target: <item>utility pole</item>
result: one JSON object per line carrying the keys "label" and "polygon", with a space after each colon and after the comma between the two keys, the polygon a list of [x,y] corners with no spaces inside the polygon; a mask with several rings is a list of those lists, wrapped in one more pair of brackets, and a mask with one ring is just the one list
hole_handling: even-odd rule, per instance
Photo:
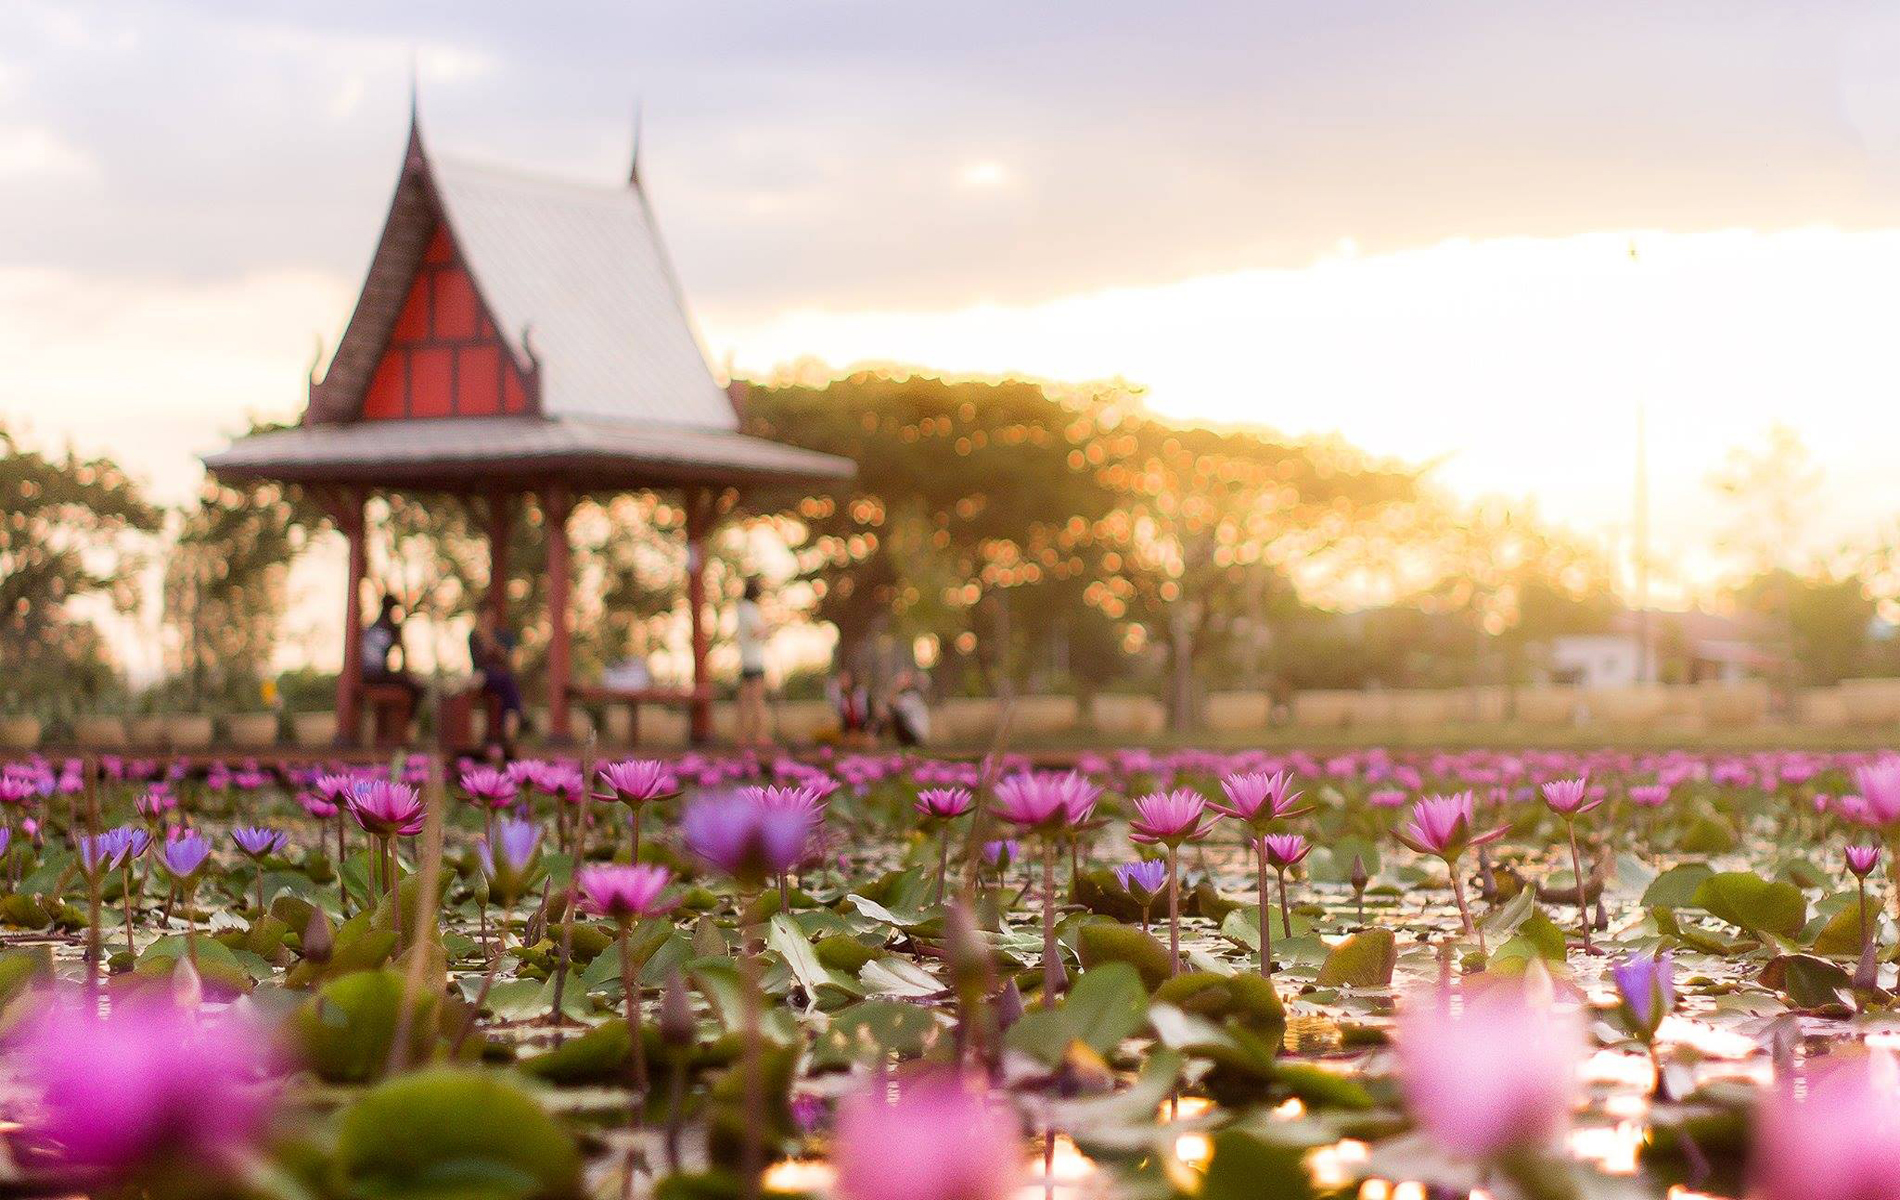
{"label": "utility pole", "polygon": [[1636,606],[1635,627],[1638,684],[1652,682],[1650,641],[1649,584],[1649,507],[1647,465],[1646,404],[1639,397],[1636,408],[1636,443],[1633,531],[1634,576]]}
{"label": "utility pole", "polygon": [[[1636,410],[1632,548],[1635,601],[1634,631],[1636,655],[1636,683],[1643,684],[1653,682],[1650,640],[1649,589],[1649,508],[1647,458],[1646,403],[1640,393],[1636,399]],[[1629,259],[1633,267],[1641,264],[1634,239],[1629,242]]]}

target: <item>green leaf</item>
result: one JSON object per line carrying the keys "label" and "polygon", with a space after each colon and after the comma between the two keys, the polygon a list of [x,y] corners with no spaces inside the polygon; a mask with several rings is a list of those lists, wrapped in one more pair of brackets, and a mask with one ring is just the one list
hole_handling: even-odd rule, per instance
{"label": "green leaf", "polygon": [[1384,928],[1369,928],[1351,936],[1333,947],[1315,979],[1318,987],[1347,986],[1365,988],[1390,988],[1397,959],[1396,938],[1392,931]]}
{"label": "green leaf", "polygon": [[1487,914],[1481,923],[1487,934],[1497,937],[1506,937],[1515,932],[1536,908],[1536,893],[1534,888],[1526,886],[1520,888],[1505,904]]}
{"label": "green leaf", "polygon": [[1798,935],[1806,922],[1807,902],[1801,891],[1790,883],[1767,881],[1749,872],[1724,872],[1711,876],[1696,889],[1693,903],[1717,918],[1753,933],[1771,933],[1790,938]]}
{"label": "green leaf", "polygon": [[1302,1162],[1302,1150],[1296,1147],[1276,1146],[1239,1130],[1227,1130],[1213,1138],[1213,1154],[1200,1190],[1201,1200],[1259,1200],[1263,1197],[1272,1197],[1276,1200],[1310,1200],[1314,1195],[1312,1184]]}
{"label": "green leaf", "polygon": [[1810,955],[1781,955],[1769,962],[1758,977],[1762,984],[1786,995],[1794,1007],[1811,1010],[1847,1008],[1853,980],[1847,970],[1838,964]]}
{"label": "green leaf", "polygon": [[1148,992],[1136,970],[1127,963],[1110,963],[1084,972],[1060,1007],[1069,1018],[1074,1038],[1105,1056],[1142,1026],[1146,1018]]}
{"label": "green leaf", "polygon": [[1644,908],[1678,909],[1696,906],[1695,895],[1700,886],[1714,874],[1712,869],[1704,862],[1688,862],[1670,868],[1655,878],[1644,892],[1640,902]]}
{"label": "green leaf", "polygon": [[1182,1012],[1216,1021],[1232,1019],[1258,1029],[1285,1025],[1285,1007],[1271,981],[1251,972],[1223,975],[1206,972],[1186,972],[1162,984],[1153,994],[1156,1005],[1173,1005]]}
{"label": "green leaf", "polygon": [[1172,975],[1173,969],[1168,949],[1153,935],[1106,918],[1097,918],[1081,926],[1077,932],[1077,951],[1086,973],[1113,964],[1126,965],[1134,970],[1148,987],[1157,987]]}
{"label": "green leaf", "polygon": [[[1861,954],[1863,946],[1862,915],[1858,903],[1850,903],[1834,914],[1820,930],[1812,947],[1814,953],[1826,956],[1857,957]],[[1867,922],[1869,926],[1875,926],[1880,918],[1870,901]]]}
{"label": "green leaf", "polygon": [[420,1197],[444,1200],[523,1200],[576,1197],[582,1193],[581,1158],[573,1138],[518,1084],[501,1074],[461,1068],[437,1067],[397,1077],[372,1089],[344,1112],[339,1125],[336,1160],[349,1194],[379,1200]]}
{"label": "green leaf", "polygon": [[[304,1063],[323,1080],[334,1083],[360,1083],[376,1077],[386,1068],[397,1035],[406,980],[392,968],[348,974],[328,981],[291,1018],[287,1029]],[[436,1036],[436,998],[425,990],[412,1001],[407,1021],[408,1056],[411,1061],[425,1057]]]}
{"label": "green leaf", "polygon": [[1520,927],[1516,934],[1492,954],[1491,965],[1495,968],[1515,968],[1520,971],[1533,959],[1541,959],[1552,964],[1566,961],[1567,952],[1565,934],[1544,914],[1537,910]]}
{"label": "green leaf", "polygon": [[1101,1056],[1109,1055],[1121,1042],[1141,1028],[1147,1015],[1147,992],[1134,968],[1124,963],[1110,963],[1085,973],[1064,1000],[1056,1009],[1036,1009],[1022,1016],[1006,1034],[1006,1045],[1052,1066],[1060,1064],[1072,1043],[1080,1042]]}
{"label": "green leaf", "polygon": [[858,979],[870,995],[897,996],[918,999],[940,995],[945,989],[945,984],[908,959],[896,956],[888,956],[865,964],[859,972]]}
{"label": "green leaf", "polygon": [[873,1063],[890,1053],[906,1058],[922,1057],[937,1040],[943,1030],[938,1016],[926,1007],[884,1000],[869,1000],[855,1004],[832,1015],[829,1027],[812,1045],[812,1067],[821,1069],[846,1067],[856,1062]]}
{"label": "green leaf", "polygon": [[831,982],[811,944],[793,920],[783,913],[776,913],[771,918],[768,929],[767,942],[771,949],[778,953],[810,1001],[817,1001],[820,986]]}
{"label": "green leaf", "polygon": [[906,910],[900,913],[887,906],[853,893],[843,898],[862,914],[874,920],[902,929],[915,928],[933,919],[933,915],[919,910]]}

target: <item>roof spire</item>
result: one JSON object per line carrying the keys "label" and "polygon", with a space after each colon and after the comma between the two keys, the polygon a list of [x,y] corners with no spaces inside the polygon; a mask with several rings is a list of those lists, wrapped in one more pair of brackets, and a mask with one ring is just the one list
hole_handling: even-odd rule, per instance
{"label": "roof spire", "polygon": [[639,160],[642,136],[643,116],[643,104],[637,96],[634,102],[632,144],[628,182],[630,186],[637,188],[640,184]]}
{"label": "roof spire", "polygon": [[419,76],[416,51],[411,47],[409,68],[409,132],[406,159],[411,166],[419,166],[426,156],[421,137],[419,111]]}

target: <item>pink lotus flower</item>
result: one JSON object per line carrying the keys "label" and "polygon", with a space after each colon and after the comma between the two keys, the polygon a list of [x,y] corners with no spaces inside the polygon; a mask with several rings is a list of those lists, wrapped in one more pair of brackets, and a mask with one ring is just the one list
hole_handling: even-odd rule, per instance
{"label": "pink lotus flower", "polygon": [[996,784],[994,811],[999,819],[1028,831],[1046,831],[1084,824],[1092,814],[1101,789],[1077,773],[1036,772],[1011,776]]}
{"label": "pink lotus flower", "polygon": [[950,820],[970,812],[974,802],[973,795],[968,789],[957,787],[924,789],[920,791],[914,805],[915,811],[927,818],[935,820]]}
{"label": "pink lotus flower", "polygon": [[1130,841],[1146,844],[1161,844],[1175,847],[1186,841],[1197,840],[1214,824],[1215,816],[1208,815],[1206,799],[1193,789],[1179,788],[1170,791],[1151,793],[1134,800],[1135,814],[1130,823]]}
{"label": "pink lotus flower", "polygon": [[689,807],[682,818],[682,830],[687,847],[701,859],[735,877],[742,885],[757,886],[768,878],[788,871],[802,859],[814,827],[810,813],[769,807],[758,796],[740,792],[725,796],[702,798]]}
{"label": "pink lotus flower", "polygon": [[376,836],[414,836],[420,833],[425,821],[426,809],[416,788],[407,784],[381,780],[363,780],[357,782],[347,795],[350,813],[365,831]]}
{"label": "pink lotus flower", "polygon": [[1585,1048],[1581,1026],[1574,1013],[1559,1012],[1528,993],[1519,982],[1502,981],[1465,995],[1462,1010],[1453,1010],[1447,996],[1435,989],[1413,996],[1401,1011],[1396,1038],[1402,1089],[1413,1117],[1439,1146],[1452,1153],[1475,1159],[1491,1159],[1513,1150],[1542,1148],[1563,1134],[1578,1093],[1577,1070]]}
{"label": "pink lotus flower", "polygon": [[1280,871],[1298,864],[1307,856],[1311,848],[1306,838],[1297,834],[1267,835],[1263,840],[1265,857],[1268,863]]}
{"label": "pink lotus flower", "polygon": [[1867,824],[1882,826],[1890,825],[1900,820],[1900,758],[1889,756],[1856,767],[1854,775],[1861,799],[1860,813]]}
{"label": "pink lotus flower", "polygon": [[1367,795],[1367,801],[1370,806],[1376,808],[1398,808],[1403,806],[1408,798],[1408,793],[1401,789],[1394,788],[1376,789]]}
{"label": "pink lotus flower", "polygon": [[1764,1200],[1883,1200],[1894,1195],[1900,1176],[1900,1086],[1891,1052],[1878,1050],[1868,1055],[1841,1055],[1820,1059],[1807,1071],[1805,1094],[1798,1096],[1791,1081],[1779,1081],[1762,1099],[1756,1122],[1753,1194]]}
{"label": "pink lotus flower", "polygon": [[474,766],[463,770],[460,777],[461,790],[475,803],[490,809],[501,809],[512,805],[518,797],[519,783],[505,772],[489,766]]}
{"label": "pink lotus flower", "polygon": [[1844,854],[1846,863],[1851,873],[1858,877],[1863,878],[1870,874],[1878,863],[1881,848],[1876,844],[1853,843],[1846,846]]}
{"label": "pink lotus flower", "polygon": [[1394,837],[1404,845],[1418,853],[1434,856],[1452,862],[1467,849],[1497,841],[1508,831],[1502,827],[1479,834],[1472,834],[1475,799],[1469,791],[1452,795],[1427,796],[1417,802],[1408,818],[1394,832]]}
{"label": "pink lotus flower", "polygon": [[671,880],[671,871],[663,866],[640,864],[591,866],[580,870],[577,883],[587,908],[597,914],[622,923],[653,916],[671,909],[672,904],[661,899]]}
{"label": "pink lotus flower", "polygon": [[679,783],[666,763],[656,760],[630,760],[603,765],[599,770],[599,778],[612,792],[602,799],[615,799],[631,807],[637,807],[653,800],[673,795],[679,791]]}
{"label": "pink lotus flower", "polygon": [[270,1066],[263,1033],[230,1013],[201,1023],[167,1001],[116,1002],[109,1015],[99,1016],[92,1003],[70,995],[57,995],[20,1030],[10,1056],[41,1100],[28,1128],[57,1145],[68,1163],[121,1176],[163,1160],[198,1173],[219,1171],[258,1134],[272,1099],[257,1084],[257,1077]]}
{"label": "pink lotus flower", "polygon": [[1004,1107],[990,1102],[974,1085],[949,1074],[901,1082],[896,1100],[889,1099],[881,1082],[856,1092],[841,1104],[831,1151],[837,1171],[836,1190],[842,1200],[1003,1200],[1012,1194],[1019,1180],[1022,1146],[1016,1123]]}
{"label": "pink lotus flower", "polygon": [[1660,784],[1632,785],[1628,790],[1628,796],[1631,802],[1639,807],[1658,808],[1666,804],[1670,798],[1671,790],[1668,786]]}
{"label": "pink lotus flower", "polygon": [[1546,781],[1542,786],[1542,794],[1546,804],[1553,812],[1567,819],[1573,819],[1598,807],[1602,802],[1601,798],[1590,799],[1587,776]]}
{"label": "pink lotus flower", "polygon": [[1294,807],[1301,793],[1290,791],[1292,777],[1290,772],[1284,770],[1273,773],[1253,772],[1228,775],[1222,779],[1221,786],[1228,800],[1225,806],[1215,803],[1216,810],[1251,825],[1257,832],[1264,832],[1264,827],[1274,820],[1300,816],[1311,809]]}

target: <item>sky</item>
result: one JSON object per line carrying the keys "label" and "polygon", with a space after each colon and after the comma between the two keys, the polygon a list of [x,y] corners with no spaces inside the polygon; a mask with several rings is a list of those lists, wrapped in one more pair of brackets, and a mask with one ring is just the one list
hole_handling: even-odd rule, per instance
{"label": "sky", "polygon": [[1505,494],[1614,547],[1628,540],[1637,407],[1647,409],[1656,556],[1691,583],[1720,573],[1723,512],[1706,479],[1728,449],[1792,426],[1828,473],[1804,538],[1808,550],[1877,535],[1900,507],[1887,464],[1900,429],[1894,337],[1900,300],[1900,11],[1869,2],[1597,4],[1001,2],[403,3],[6,2],[0,15],[0,417],[43,443],[113,453],[170,501],[190,495],[200,455],[257,416],[294,417],[312,357],[339,336],[372,251],[400,161],[414,74],[428,143],[439,152],[587,179],[624,178],[639,109],[643,176],[715,366],[761,375],[798,360],[911,363],[935,371],[1128,381],[1180,420],[1259,423],[1297,435],[1338,433],[1376,453],[1435,463],[1434,476],[1460,495]]}

